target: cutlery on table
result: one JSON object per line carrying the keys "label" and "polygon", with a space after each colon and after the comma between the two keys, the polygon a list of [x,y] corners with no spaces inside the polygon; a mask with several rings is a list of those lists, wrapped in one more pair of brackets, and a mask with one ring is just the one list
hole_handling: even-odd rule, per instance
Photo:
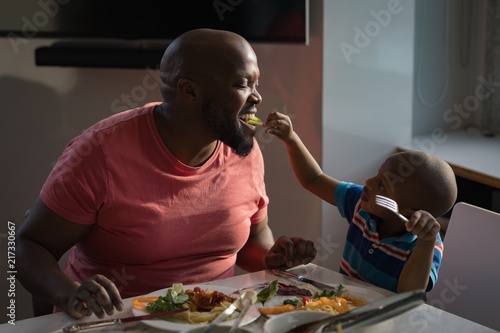
{"label": "cutlery on table", "polygon": [[330,317],[311,323],[301,324],[285,333],[304,333],[327,332],[337,332],[339,327],[343,329],[356,329],[381,322],[405,312],[413,308],[422,304],[425,300],[425,290],[415,290],[394,295],[371,303],[342,314],[336,316]]}
{"label": "cutlery on table", "polygon": [[227,308],[221,313],[208,325],[199,333],[208,333],[212,331],[215,327],[238,309],[248,300],[256,299],[256,292],[252,290],[246,290]]}
{"label": "cutlery on table", "polygon": [[242,291],[249,290],[254,290],[268,287],[269,286],[269,282],[264,282],[266,283],[261,283],[255,284],[251,286],[243,287],[235,290],[230,293],[229,296],[234,298],[239,297]]}
{"label": "cutlery on table", "polygon": [[250,291],[250,293],[246,295],[245,299],[241,300],[242,309],[239,315],[236,319],[228,333],[235,333],[240,325],[241,322],[244,317],[252,305],[256,303],[257,299],[257,293],[254,291]]}
{"label": "cutlery on table", "polygon": [[187,311],[187,308],[180,309],[164,312],[139,316],[135,316],[123,318],[119,318],[111,319],[89,322],[77,323],[67,326],[62,329],[62,332],[67,333],[74,333],[82,331],[91,329],[104,327],[121,324],[137,321],[139,321],[156,318],[165,317],[171,316],[181,312]]}
{"label": "cutlery on table", "polygon": [[399,218],[405,222],[408,222],[408,219],[406,217],[399,213],[398,205],[396,201],[387,197],[379,195],[375,195],[375,201],[377,205],[385,208],[391,211],[395,214],[399,216]]}
{"label": "cutlery on table", "polygon": [[281,270],[277,269],[273,269],[272,272],[277,276],[284,277],[290,279],[291,279],[296,282],[306,283],[314,286],[322,290],[326,290],[328,292],[332,291],[336,289],[334,286],[329,285],[301,276],[303,275],[298,275],[291,272]]}

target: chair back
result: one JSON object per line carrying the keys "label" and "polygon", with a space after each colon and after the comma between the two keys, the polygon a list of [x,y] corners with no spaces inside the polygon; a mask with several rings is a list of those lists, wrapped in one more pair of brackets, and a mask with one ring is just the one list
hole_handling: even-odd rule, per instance
{"label": "chair back", "polygon": [[496,330],[500,330],[500,214],[461,202],[454,206],[444,240],[444,249],[442,262],[437,283],[427,296],[427,303],[443,310],[478,323]]}

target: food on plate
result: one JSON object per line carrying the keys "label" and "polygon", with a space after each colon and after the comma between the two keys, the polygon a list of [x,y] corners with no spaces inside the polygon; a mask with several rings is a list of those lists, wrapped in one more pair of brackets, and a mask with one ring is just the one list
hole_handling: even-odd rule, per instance
{"label": "food on plate", "polygon": [[168,288],[165,296],[140,297],[132,300],[134,308],[145,310],[149,313],[156,313],[173,310],[186,307],[190,311],[181,312],[170,317],[192,324],[203,324],[211,322],[231,304],[235,299],[216,290],[203,289],[199,287],[191,289],[184,290],[184,287],[181,283],[177,283]]}
{"label": "food on plate", "polygon": [[[304,288],[297,288],[297,294],[289,293],[286,295],[294,295],[295,298],[285,299],[282,304],[272,307],[263,307],[258,309],[262,314],[273,315],[298,310],[319,311],[331,314],[336,315],[350,311],[352,306],[356,307],[364,305],[368,302],[360,297],[350,294],[349,290],[340,285],[335,289],[333,290],[324,290],[321,292],[317,292],[313,295],[307,295],[302,289],[308,290]],[[289,291],[295,289],[289,287]],[[286,285],[282,288],[286,289]]]}
{"label": "food on plate", "polygon": [[255,126],[263,126],[263,121],[254,115],[252,114],[248,114],[244,119],[244,121],[248,124]]}
{"label": "food on plate", "polygon": [[289,285],[282,283],[277,280],[272,281],[274,282],[269,283],[267,287],[261,290],[257,295],[257,301],[263,304],[267,301],[271,299],[275,294],[283,296],[284,295],[295,295],[308,296],[312,296],[311,290],[303,288],[300,288],[294,285]]}
{"label": "food on plate", "polygon": [[278,289],[276,293],[278,295],[295,295],[308,296],[312,296],[312,294],[311,290],[304,288],[300,288],[294,285],[289,285],[282,283],[278,283]]}
{"label": "food on plate", "polygon": [[278,289],[278,280],[274,280],[273,282],[269,283],[269,285],[265,288],[260,291],[257,295],[257,302],[259,302],[263,304],[274,296]]}
{"label": "food on plate", "polygon": [[274,315],[292,311],[296,310],[296,306],[295,306],[292,304],[286,304],[278,306],[269,308],[259,308],[259,311],[263,314],[270,315]]}
{"label": "food on plate", "polygon": [[271,314],[278,314],[298,310],[302,310],[319,311],[335,315],[349,311],[350,309],[349,305],[346,299],[339,297],[335,297],[331,299],[324,297],[319,298],[321,299],[315,300],[308,298],[304,298],[302,304],[294,305],[293,303],[289,303],[279,306],[268,308],[260,308],[259,311],[264,314],[270,315]]}

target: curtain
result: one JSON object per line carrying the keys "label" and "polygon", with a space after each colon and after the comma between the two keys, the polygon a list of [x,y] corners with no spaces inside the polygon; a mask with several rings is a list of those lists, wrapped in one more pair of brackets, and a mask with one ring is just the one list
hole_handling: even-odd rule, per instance
{"label": "curtain", "polygon": [[[488,0],[487,3],[486,35],[485,56],[485,78],[489,81],[496,82],[494,83],[500,82],[500,0]],[[500,134],[500,87],[493,85],[491,97],[487,98],[484,102],[482,122],[483,132],[486,134]]]}

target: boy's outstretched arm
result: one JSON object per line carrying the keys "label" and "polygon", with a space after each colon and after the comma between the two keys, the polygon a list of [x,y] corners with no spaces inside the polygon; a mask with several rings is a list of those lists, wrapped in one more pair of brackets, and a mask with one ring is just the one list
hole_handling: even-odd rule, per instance
{"label": "boy's outstretched arm", "polygon": [[285,143],[291,166],[297,179],[304,188],[324,200],[335,205],[335,191],[339,181],[323,173],[322,169],[303,143],[298,135],[294,130],[290,118],[286,115],[277,112],[273,112],[269,114],[265,126],[266,132],[276,136]]}
{"label": "boy's outstretched arm", "polygon": [[429,282],[429,278],[433,263],[434,250],[436,242],[436,237],[440,228],[439,224],[432,215],[424,211],[415,211],[406,224],[406,230],[411,232],[417,235],[417,243],[413,250],[400,275],[398,285],[398,293],[408,291],[419,289],[426,289]]}

